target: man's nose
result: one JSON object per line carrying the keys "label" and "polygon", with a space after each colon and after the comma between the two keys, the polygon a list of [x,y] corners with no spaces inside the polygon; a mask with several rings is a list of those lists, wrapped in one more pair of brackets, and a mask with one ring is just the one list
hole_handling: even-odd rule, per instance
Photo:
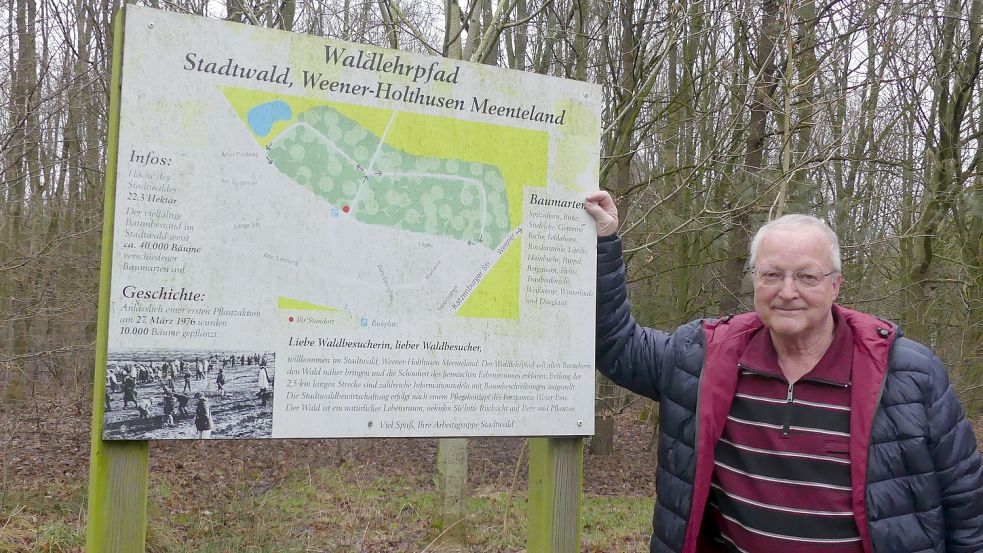
{"label": "man's nose", "polygon": [[779,295],[784,298],[795,298],[798,294],[798,290],[793,273],[787,273],[780,284]]}

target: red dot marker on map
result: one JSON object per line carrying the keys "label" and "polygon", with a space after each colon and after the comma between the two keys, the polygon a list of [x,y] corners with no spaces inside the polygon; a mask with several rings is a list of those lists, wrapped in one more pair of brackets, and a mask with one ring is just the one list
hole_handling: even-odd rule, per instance
{"label": "red dot marker on map", "polygon": [[342,211],[345,213],[349,213],[350,211],[350,206],[346,205],[342,207]]}
{"label": "red dot marker on map", "polygon": [[288,317],[288,321],[292,323],[295,320],[293,316],[289,316],[291,317]]}

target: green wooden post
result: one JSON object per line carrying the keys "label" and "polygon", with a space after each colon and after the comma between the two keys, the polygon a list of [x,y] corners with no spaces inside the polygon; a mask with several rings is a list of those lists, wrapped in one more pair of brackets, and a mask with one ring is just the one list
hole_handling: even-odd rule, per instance
{"label": "green wooden post", "polygon": [[120,8],[115,17],[110,99],[109,138],[105,179],[105,199],[95,364],[88,500],[88,519],[86,549],[87,553],[115,552],[128,553],[144,551],[145,545],[149,455],[148,441],[102,441],[106,378],[109,308],[118,148],[121,81],[125,8]]}
{"label": "green wooden post", "polygon": [[583,447],[584,441],[582,437],[559,437],[555,438],[530,438],[528,519],[528,551],[538,553],[575,553],[580,551],[581,509],[581,496],[583,472]]}

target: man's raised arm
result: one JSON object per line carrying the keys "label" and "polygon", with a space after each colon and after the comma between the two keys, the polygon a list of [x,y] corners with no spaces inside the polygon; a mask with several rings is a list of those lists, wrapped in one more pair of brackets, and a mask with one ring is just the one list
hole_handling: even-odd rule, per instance
{"label": "man's raised arm", "polygon": [[617,208],[610,194],[604,191],[588,194],[584,207],[596,221],[598,238],[597,283],[597,343],[596,360],[597,368],[616,383],[639,394],[659,400],[659,382],[664,355],[670,336],[666,333],[637,325],[631,315],[627,296],[626,275],[620,240],[615,235],[619,225]]}

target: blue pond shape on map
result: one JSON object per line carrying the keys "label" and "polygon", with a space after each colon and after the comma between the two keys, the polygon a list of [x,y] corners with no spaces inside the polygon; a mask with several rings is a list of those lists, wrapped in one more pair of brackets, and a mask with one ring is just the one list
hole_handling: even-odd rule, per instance
{"label": "blue pond shape on map", "polygon": [[279,121],[288,120],[292,119],[292,111],[289,105],[285,102],[281,100],[274,100],[254,107],[248,111],[247,116],[248,123],[252,131],[259,136],[265,136],[271,131],[273,124]]}

